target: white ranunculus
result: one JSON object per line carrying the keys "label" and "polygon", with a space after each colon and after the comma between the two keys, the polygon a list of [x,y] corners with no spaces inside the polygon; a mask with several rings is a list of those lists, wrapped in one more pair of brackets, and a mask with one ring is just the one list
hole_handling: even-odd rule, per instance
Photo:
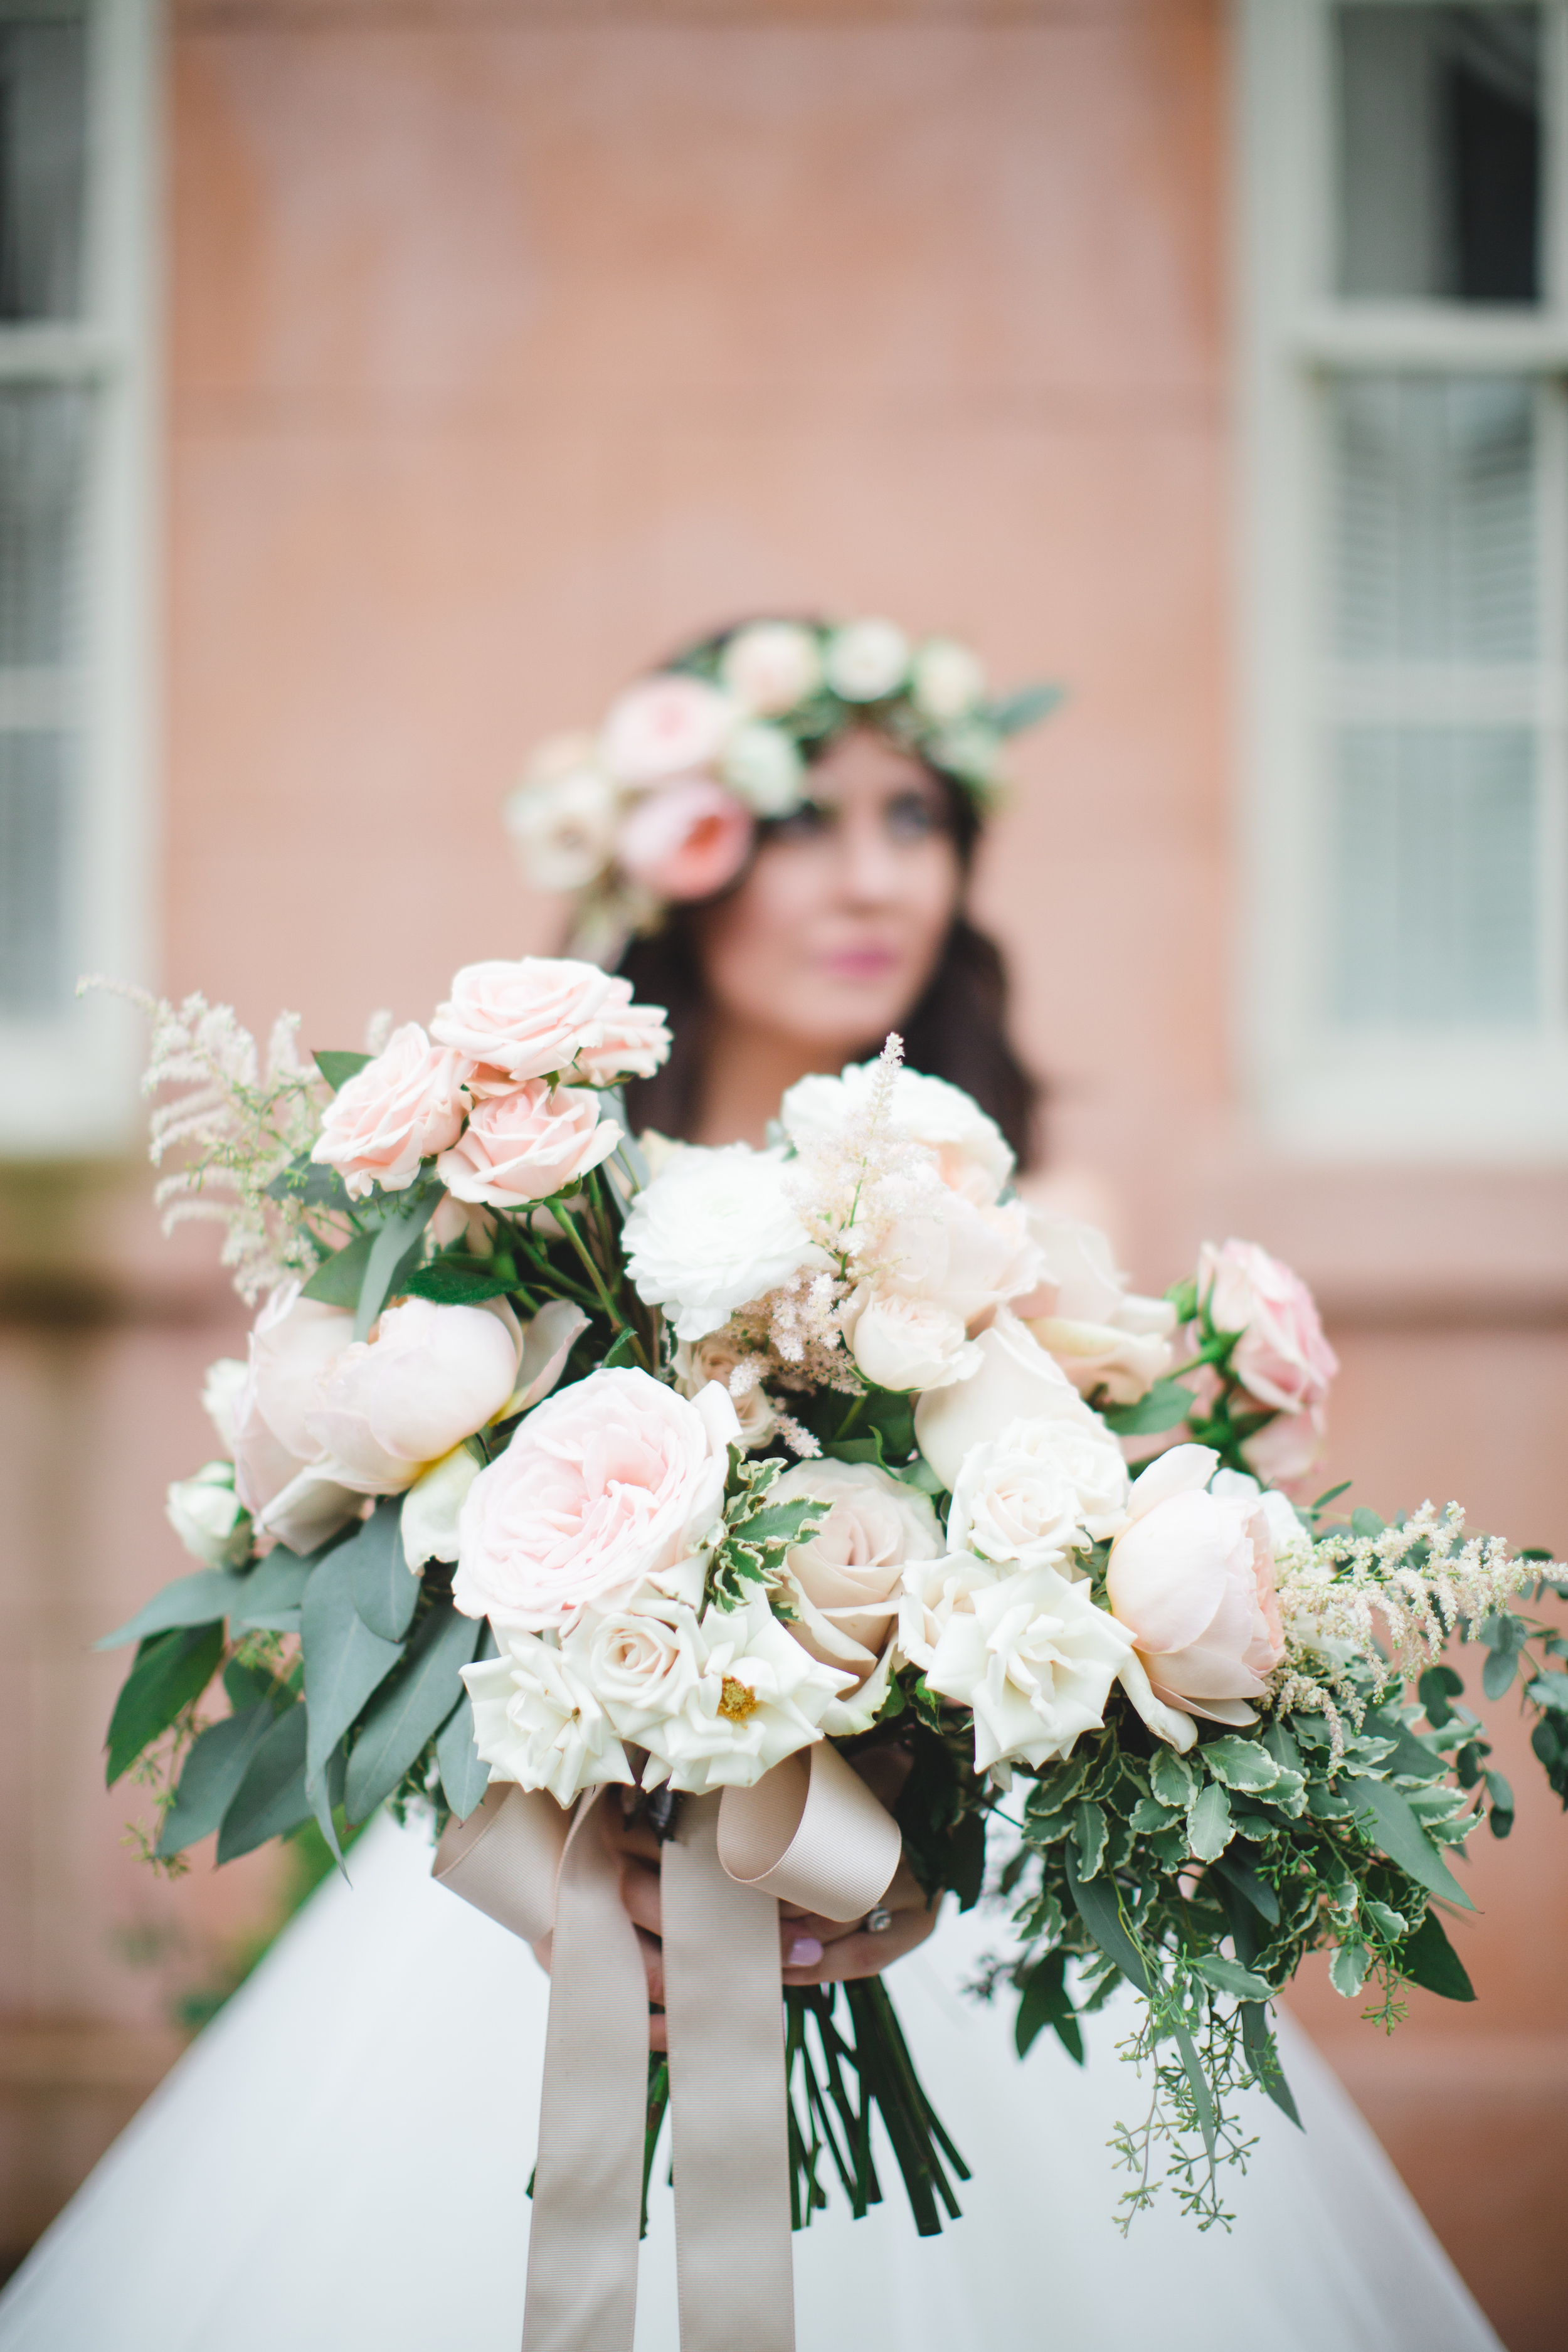
{"label": "white ranunculus", "polygon": [[500,1654],[460,1669],[472,1704],[476,1751],[490,1767],[491,1781],[513,1781],[526,1790],[546,1789],[563,1807],[571,1804],[583,1789],[606,1782],[630,1784],[634,1779],[623,1748],[579,1658],[568,1655],[552,1639],[514,1629],[499,1631]]}
{"label": "white ranunculus", "polygon": [[212,1568],[237,1568],[248,1555],[251,1544],[251,1522],[235,1491],[233,1465],[226,1461],[207,1463],[189,1478],[170,1484],[166,1493],[166,1516],[183,1545],[193,1557]]}
{"label": "white ranunculus", "polygon": [[413,1297],[382,1313],[374,1339],[342,1349],[321,1377],[315,1401],[305,1415],[306,1426],[341,1483],[363,1493],[396,1493],[410,1487],[425,1468],[439,1460],[500,1413],[512,1391],[521,1355],[521,1332],[510,1307],[499,1299],[479,1307],[438,1305]]}
{"label": "white ranunculus", "polygon": [[922,1395],[915,1409],[915,1431],[921,1450],[945,1486],[952,1488],[970,1448],[987,1440],[1000,1428],[1017,1419],[1064,1421],[1103,1432],[1104,1425],[1084,1402],[1067,1376],[1018,1320],[1004,1307],[976,1341],[984,1358],[979,1370],[968,1381]]}
{"label": "white ranunculus", "polygon": [[924,1672],[931,1665],[939,1643],[954,1615],[973,1615],[976,1594],[998,1581],[999,1570],[994,1566],[968,1553],[948,1553],[928,1559],[915,1559],[905,1567],[900,1598],[897,1646],[900,1654]]}
{"label": "white ranunculus", "polygon": [[924,642],[915,656],[912,696],[918,708],[928,719],[950,723],[967,716],[984,698],[987,683],[982,665],[969,649],[951,639],[934,638]]}
{"label": "white ranunculus", "polygon": [[976,1771],[1014,1761],[1036,1767],[1068,1755],[1079,1735],[1100,1727],[1110,1685],[1132,1648],[1131,1638],[1108,1612],[1095,1606],[1088,1581],[1073,1582],[1048,1565],[1009,1575],[973,1591],[972,1610],[952,1612],[938,1641],[925,1677],[931,1688],[973,1711]]}
{"label": "white ranunculus", "polygon": [[647,1724],[640,1738],[652,1760],[642,1775],[645,1788],[667,1780],[677,1790],[698,1793],[729,1785],[751,1787],[784,1758],[822,1737],[821,1722],[833,1699],[852,1687],[855,1677],[825,1665],[810,1654],[773,1613],[764,1596],[759,1595],[735,1612],[708,1611],[695,1633],[701,1653],[701,1673],[679,1711]]}
{"label": "white ranunculus", "polygon": [[643,1300],[663,1307],[679,1339],[694,1342],[721,1328],[735,1310],[780,1286],[805,1265],[822,1262],[790,1200],[780,1155],[736,1145],[715,1150],[688,1149],[673,1158],[634,1201],[623,1230],[628,1271]]}
{"label": "white ranunculus", "polygon": [[878,618],[849,623],[834,633],[826,647],[825,667],[828,684],[843,700],[868,704],[892,696],[906,680],[910,663],[909,641],[895,624]]}
{"label": "white ranunculus", "polygon": [[785,712],[816,693],[822,681],[822,665],[815,634],[795,623],[763,621],[739,630],[727,643],[720,660],[721,681],[739,706],[764,717]]}
{"label": "white ranunculus", "polygon": [[925,1391],[943,1387],[972,1375],[982,1361],[977,1349],[967,1339],[963,1318],[935,1301],[862,1286],[847,1307],[844,1326],[850,1350],[862,1374],[875,1386],[896,1392]]}
{"label": "white ranunculus", "polygon": [[[894,1081],[882,1131],[894,1140],[913,1142],[932,1153],[943,1182],[982,1206],[994,1202],[1011,1175],[1015,1156],[997,1126],[963,1090],[942,1080],[900,1067]],[[837,1078],[824,1075],[809,1076],[787,1090],[780,1106],[780,1122],[797,1150],[836,1143],[867,1109],[874,1088],[884,1076],[879,1062],[847,1066]]]}
{"label": "white ranunculus", "polygon": [[794,739],[784,730],[763,720],[752,720],[738,726],[729,739],[720,761],[722,778],[757,817],[765,819],[785,815],[799,806],[803,796],[804,763]]}
{"label": "white ranunculus", "polygon": [[541,891],[574,892],[584,888],[606,868],[613,857],[618,796],[611,781],[596,767],[587,765],[547,782],[530,781],[514,790],[503,805],[503,819],[527,880]]}
{"label": "white ranunculus", "polygon": [[859,1684],[871,1674],[887,1650],[897,1615],[906,1563],[934,1557],[942,1550],[942,1528],[926,1496],[878,1466],[815,1458],[786,1470],[771,1489],[771,1506],[808,1498],[826,1506],[825,1519],[816,1534],[790,1549],[784,1560],[797,1617],[793,1636],[826,1664],[847,1669]]}
{"label": "white ranunculus", "polygon": [[205,1370],[201,1402],[226,1454],[233,1455],[249,1375],[248,1365],[241,1360],[226,1358],[215,1360]]}
{"label": "white ranunculus", "polygon": [[1105,1234],[1080,1221],[1030,1211],[1029,1230],[1043,1252],[1045,1266],[1037,1308],[1033,1300],[1021,1310],[1034,1335],[1061,1364],[1080,1391],[1087,1395],[1103,1387],[1113,1404],[1132,1403],[1172,1368],[1175,1309],[1172,1303],[1129,1293]]}

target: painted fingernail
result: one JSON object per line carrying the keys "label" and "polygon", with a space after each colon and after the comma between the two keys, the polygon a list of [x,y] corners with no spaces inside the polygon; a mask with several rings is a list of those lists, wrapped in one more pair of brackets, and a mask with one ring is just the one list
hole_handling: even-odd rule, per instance
{"label": "painted fingernail", "polygon": [[795,1967],[813,1966],[823,1958],[824,1948],[819,1940],[805,1936],[796,1939],[789,1948],[788,1964]]}

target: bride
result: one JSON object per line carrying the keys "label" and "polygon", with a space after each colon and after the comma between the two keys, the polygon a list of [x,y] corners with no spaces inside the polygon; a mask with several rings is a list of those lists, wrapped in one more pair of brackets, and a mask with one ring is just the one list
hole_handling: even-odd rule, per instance
{"label": "bride", "polygon": [[[548,1979],[514,1937],[433,1883],[425,1832],[382,1821],[351,1852],[352,1886],[331,1880],[155,2094],[0,2296],[0,2352],[508,2352],[519,2342]],[[1109,2137],[1148,2096],[1114,2046],[1132,2030],[1131,2000],[1088,2020],[1081,2071],[1050,2036],[1017,2058],[1006,2000],[987,2007],[963,1991],[1006,1937],[1003,1912],[930,1916],[906,1878],[870,1927],[785,1915],[780,1927],[785,1982],[809,1984],[897,1969],[893,1987],[909,2042],[934,2104],[973,2170],[963,2219],[936,2239],[917,2238],[890,2163],[886,2202],[855,2223],[840,2199],[794,2242],[801,2351],[1005,2352],[1060,2343],[1112,2352],[1157,2337],[1165,2352],[1245,2339],[1270,2352],[1328,2345],[1372,2352],[1479,2352],[1497,2341],[1355,2110],[1300,2032],[1283,2023],[1279,2045],[1306,2131],[1253,2093],[1251,2167],[1226,2186],[1235,2227],[1201,2235],[1168,2199],[1120,2236]],[[631,1089],[633,1123],[675,1139],[761,1143],[782,1091],[805,1075],[865,1056],[898,1028],[913,1067],[960,1084],[992,1115],[1027,1170],[1034,1089],[1007,1043],[1001,961],[963,911],[983,797],[915,749],[909,727],[864,724],[811,745],[805,802],[787,816],[736,825],[709,793],[625,863],[618,905],[603,888],[603,851],[571,833],[571,799],[526,787],[517,825],[558,878],[598,885],[595,919],[668,913],[621,957],[639,999],[668,1005],[678,1045],[658,1076]],[[655,2187],[639,2287],[637,2352],[672,2352],[677,2342],[671,2199]],[[653,2040],[663,2040],[657,1871],[647,1833],[615,1831],[647,1969]],[[704,649],[719,668],[741,635],[754,651],[770,625],[752,624]]]}

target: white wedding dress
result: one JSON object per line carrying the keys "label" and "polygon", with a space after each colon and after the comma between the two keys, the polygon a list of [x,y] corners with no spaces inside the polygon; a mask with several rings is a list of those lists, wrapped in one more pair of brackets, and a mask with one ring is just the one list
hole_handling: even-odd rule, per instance
{"label": "white wedding dress", "polygon": [[[548,1983],[521,1943],[430,1881],[427,1839],[384,1821],[353,1852],[353,1887],[330,1880],[131,2125],[0,2297],[0,2352],[518,2352]],[[1137,2081],[1113,2053],[1127,2019],[1090,2020],[1089,2065],[1077,2070],[1047,2034],[1021,2064],[1010,2042],[1011,2001],[986,2008],[959,1995],[997,1923],[952,1917],[889,1978],[918,2067],[975,2177],[963,2192],[965,2217],[933,2241],[916,2238],[890,2158],[883,2170],[887,2203],[857,2224],[840,2200],[795,2241],[799,2352],[1206,2352],[1241,2342],[1266,2352],[1499,2352],[1496,2339],[1353,2107],[1300,2034],[1285,2026],[1281,2044],[1307,2134],[1253,2094],[1258,2146],[1247,2179],[1227,2175],[1236,2228],[1202,2233],[1164,2203],[1120,2237],[1111,2212],[1121,2181],[1103,2151],[1114,2120],[1141,2107]],[[676,2352],[672,2199],[661,2189],[643,2251],[636,2352]]]}

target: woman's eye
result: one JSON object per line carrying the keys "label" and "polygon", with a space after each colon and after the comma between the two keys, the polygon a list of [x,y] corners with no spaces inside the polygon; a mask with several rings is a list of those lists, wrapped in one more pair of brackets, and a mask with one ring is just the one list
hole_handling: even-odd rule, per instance
{"label": "woman's eye", "polygon": [[773,838],[784,841],[804,842],[821,838],[830,830],[834,821],[834,811],[808,800],[790,814],[774,821],[772,830]]}
{"label": "woman's eye", "polygon": [[912,791],[900,795],[889,803],[885,814],[885,822],[889,832],[895,840],[909,841],[922,839],[942,830],[942,822],[938,813],[922,794]]}

